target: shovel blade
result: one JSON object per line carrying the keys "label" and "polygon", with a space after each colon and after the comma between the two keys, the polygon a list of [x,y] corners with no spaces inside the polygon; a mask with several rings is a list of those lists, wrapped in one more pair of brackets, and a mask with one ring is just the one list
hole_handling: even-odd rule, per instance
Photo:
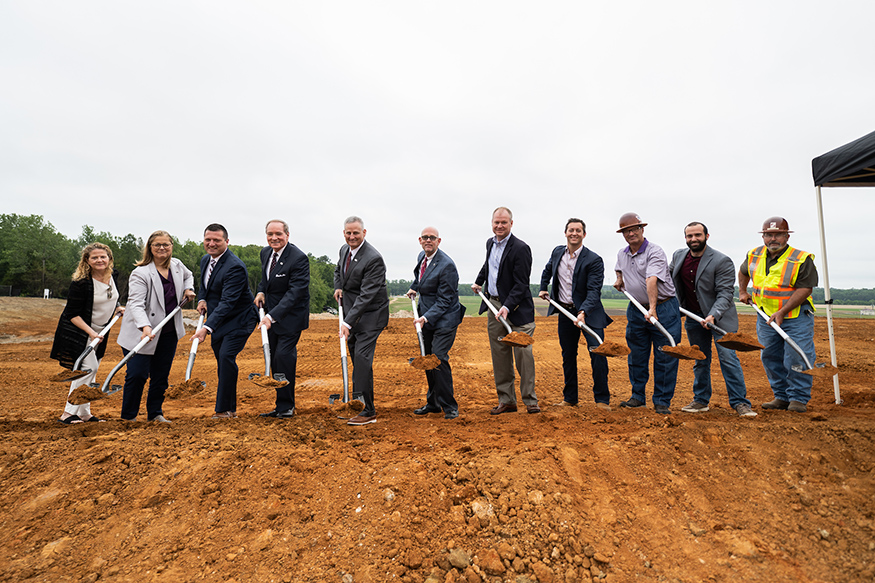
{"label": "shovel blade", "polygon": [[91,370],[86,369],[84,370],[77,370],[63,371],[53,376],[50,380],[53,382],[68,382],[79,379],[91,374]]}
{"label": "shovel blade", "polygon": [[822,363],[817,363],[810,369],[805,369],[801,366],[797,365],[792,366],[791,369],[797,372],[815,377],[829,378],[832,377],[838,373],[838,368],[828,364]]}

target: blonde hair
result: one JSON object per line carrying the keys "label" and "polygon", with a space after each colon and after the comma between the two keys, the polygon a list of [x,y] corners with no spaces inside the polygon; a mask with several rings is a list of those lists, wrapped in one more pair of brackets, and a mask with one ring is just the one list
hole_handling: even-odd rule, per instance
{"label": "blonde hair", "polygon": [[135,263],[135,266],[140,266],[147,265],[155,261],[151,248],[152,243],[157,237],[164,236],[170,239],[172,245],[172,236],[167,231],[161,230],[157,230],[149,236],[143,248],[143,254],[141,260]]}
{"label": "blonde hair", "polygon": [[79,263],[71,278],[75,281],[83,280],[91,277],[91,267],[87,261],[91,253],[96,250],[101,250],[105,251],[109,259],[108,270],[112,271],[114,265],[112,249],[103,243],[95,242],[86,246],[82,249]]}

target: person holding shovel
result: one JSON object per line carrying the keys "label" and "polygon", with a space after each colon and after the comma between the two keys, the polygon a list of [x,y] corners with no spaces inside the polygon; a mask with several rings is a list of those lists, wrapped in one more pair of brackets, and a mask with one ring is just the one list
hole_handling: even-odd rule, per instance
{"label": "person holding shovel", "polygon": [[308,257],[298,248],[289,242],[289,226],[284,220],[270,220],[265,227],[268,246],[263,248],[260,255],[262,266],[262,277],[254,300],[257,307],[265,309],[266,314],[259,324],[267,328],[272,374],[282,373],[288,382],[285,386],[276,388],[275,407],[271,412],[259,414],[263,417],[289,419],[295,415],[295,379],[297,359],[297,344],[303,331],[309,327],[309,291],[310,275]]}
{"label": "person holding shovel", "polygon": [[[543,299],[551,298],[591,328],[599,337],[604,338],[604,328],[613,321],[605,312],[601,302],[601,289],[604,282],[604,262],[600,256],[582,244],[586,234],[586,225],[581,219],[571,218],[566,222],[565,231],[566,244],[554,248],[541,276],[539,297]],[[569,319],[558,314],[558,335],[562,353],[564,382],[562,406],[575,406],[578,402],[578,382],[577,359],[581,328]],[[610,392],[608,386],[608,364],[606,356],[589,351],[593,377],[593,394],[597,407],[610,410]],[[588,334],[584,334],[588,348],[598,347],[598,340]],[[548,316],[558,311],[551,303],[547,311]],[[547,288],[552,279],[552,288],[548,294]]]}
{"label": "person holding shovel", "polygon": [[459,302],[458,291],[459,278],[457,269],[452,259],[439,249],[441,239],[436,228],[427,226],[421,233],[419,240],[422,249],[414,269],[414,281],[406,295],[413,300],[419,292],[420,299],[418,307],[419,317],[415,322],[421,326],[426,353],[435,355],[441,363],[435,370],[425,370],[428,387],[425,405],[414,410],[415,415],[424,415],[443,411],[445,420],[458,418],[458,405],[454,397],[452,373],[448,353],[455,340],[457,329],[463,318],[465,309]]}
{"label": "person holding shovel", "polygon": [[[761,404],[764,409],[790,410],[796,412],[806,412],[813,383],[813,377],[791,370],[794,366],[806,368],[803,359],[769,324],[774,321],[801,349],[811,362],[815,362],[814,331],[814,307],[811,294],[819,281],[813,254],[790,247],[788,243],[791,232],[786,218],[776,216],[766,219],[760,231],[764,244],[749,251],[739,269],[739,301],[748,304],[754,303],[769,315],[768,322],[759,317],[757,321],[757,336],[764,348],[761,353],[761,359],[774,395],[774,400]],[[753,293],[748,293],[748,286],[752,281]]]}
{"label": "person holding shovel", "polygon": [[[472,287],[475,293],[485,292],[486,299],[498,310],[496,316],[487,318],[487,328],[490,344],[495,384],[499,402],[489,413],[493,415],[517,411],[517,402],[515,389],[514,361],[520,376],[520,393],[528,413],[540,413],[535,388],[535,367],[532,345],[520,346],[511,346],[498,340],[508,332],[500,321],[501,317],[509,322],[514,332],[520,332],[531,336],[535,329],[533,300],[529,285],[532,266],[532,255],[530,247],[511,233],[513,222],[512,212],[507,207],[499,207],[492,213],[492,229],[494,236],[486,241],[486,259]],[[479,313],[483,313],[489,308],[482,301]]]}
{"label": "person holding shovel", "polygon": [[735,351],[716,342],[723,334],[711,329],[708,325],[715,325],[728,332],[738,332],[738,314],[733,300],[735,281],[735,268],[730,258],[706,244],[709,238],[707,227],[702,222],[690,222],[684,230],[687,249],[676,250],[669,266],[681,307],[703,318],[702,324],[687,315],[685,322],[685,327],[690,344],[696,344],[707,358],[694,362],[693,401],[680,410],[689,413],[708,412],[711,395],[711,345],[713,337],[730,404],[741,417],[757,417],[746,397],[746,386],[740,361]]}
{"label": "person holding shovel", "polygon": [[[116,312],[124,312],[125,307],[118,307],[119,295],[117,282],[118,272],[113,266],[113,253],[107,245],[96,242],[83,247],[79,263],[73,275],[69,290],[67,303],[59,320],[49,358],[58,360],[65,368],[71,369],[90,341],[94,341]],[[70,393],[80,386],[86,386],[95,380],[100,362],[106,351],[106,341],[99,341],[96,348],[85,357],[80,366],[90,373],[71,382]],[[67,425],[85,422],[98,422],[103,420],[91,414],[90,403],[75,406],[66,401],[64,412],[58,421]]]}
{"label": "person holding shovel", "polygon": [[347,425],[360,426],[376,422],[373,382],[373,361],[378,337],[389,322],[389,300],[386,282],[386,266],[381,254],[365,240],[366,232],[362,218],[351,216],[344,221],[343,232],[346,243],[341,247],[334,275],[334,298],[344,309],[344,319],[339,331],[346,339],[353,363],[353,392],[360,392],[364,402],[363,411],[347,421]]}
{"label": "person holding shovel", "polygon": [[619,251],[615,267],[616,279],[614,286],[619,291],[626,291],[648,311],[646,317],[630,302],[627,311],[626,341],[631,351],[628,357],[629,376],[633,395],[627,400],[620,403],[620,407],[633,408],[644,407],[646,403],[645,388],[649,378],[649,366],[651,346],[654,354],[653,363],[654,386],[652,398],[655,413],[670,414],[670,406],[674,393],[677,379],[678,361],[659,349],[670,344],[665,335],[648,321],[653,318],[660,322],[677,344],[681,339],[681,330],[679,306],[665,253],[661,247],[647,240],[644,236],[645,224],[636,213],[626,213],[620,217],[618,233],[623,235],[628,245]]}
{"label": "person holding shovel", "polygon": [[178,341],[185,333],[181,311],[176,313],[174,319],[154,334],[152,329],[179,305],[184,298],[188,300],[195,297],[193,274],[180,260],[172,257],[173,243],[170,234],[163,230],[157,230],[149,236],[144,246],[142,257],[129,277],[127,311],[122,323],[117,342],[122,348],[125,356],[147,337],[152,339],[127,362],[121,413],[121,418],[127,420],[137,420],[145,382],[149,381],[146,406],[147,420],[155,422],[170,423],[163,415],[164,395],[169,383],[169,376]]}

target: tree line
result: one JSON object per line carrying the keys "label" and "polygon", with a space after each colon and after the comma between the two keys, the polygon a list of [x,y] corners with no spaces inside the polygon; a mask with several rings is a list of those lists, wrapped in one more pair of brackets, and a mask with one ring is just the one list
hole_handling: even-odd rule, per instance
{"label": "tree line", "polygon": [[[82,249],[87,244],[97,241],[108,245],[113,251],[115,267],[118,271],[122,297],[126,299],[126,288],[129,275],[142,255],[143,240],[131,234],[119,236],[84,225],[79,237],[71,239],[60,233],[40,215],[0,214],[0,295],[31,296],[43,296],[43,289],[49,289],[53,297],[65,297]],[[326,256],[316,257],[308,253],[310,264],[310,312],[318,313],[329,307],[337,307],[333,297],[333,283],[334,263]],[[196,284],[200,285],[200,273],[199,262],[204,253],[201,241],[187,240],[183,243],[174,238],[174,257],[179,259],[193,272]],[[261,278],[260,250],[262,246],[251,244],[246,246],[234,245],[228,246],[247,266],[250,287],[254,291]],[[875,289],[833,289],[831,295],[835,305],[864,305],[875,304]],[[387,280],[389,295],[403,295],[410,287],[412,280]],[[606,299],[625,299],[624,295],[608,285],[604,285],[601,296]],[[474,296],[470,283],[459,283],[460,296]],[[815,303],[822,303],[824,299],[824,288],[815,288],[812,295]],[[538,284],[530,284],[532,295],[536,296],[539,289]]]}

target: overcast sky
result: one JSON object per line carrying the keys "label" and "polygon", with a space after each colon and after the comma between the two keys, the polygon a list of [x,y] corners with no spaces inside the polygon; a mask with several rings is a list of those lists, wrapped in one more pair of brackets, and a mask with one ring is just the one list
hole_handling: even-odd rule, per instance
{"label": "overcast sky", "polygon": [[[492,209],[507,205],[514,213],[513,233],[532,246],[536,282],[570,215],[586,220],[586,245],[605,258],[609,283],[622,236],[616,233],[618,216],[632,210],[649,223],[645,235],[669,252],[684,246],[682,228],[693,219],[708,224],[712,245],[738,261],[761,240],[757,233],[767,216],[784,215],[795,232],[790,244],[815,253],[824,284],[810,159],[875,130],[875,77],[871,75],[875,2],[855,1],[477,2],[266,2],[90,2],[0,1],[0,213],[41,214],[66,236],[77,238],[84,224],[119,235],[165,229],[181,239],[200,240],[204,225],[217,221],[229,228],[231,244],[264,244],[264,221],[277,216],[291,223],[291,241],[306,251],[336,259],[345,216],[363,216],[369,240],[386,258],[389,279],[412,279],[420,229],[431,224],[441,230],[442,248],[457,262],[462,282],[472,282],[484,260]],[[875,188],[823,189],[831,287],[875,287],[875,255],[859,242],[875,215]]]}

